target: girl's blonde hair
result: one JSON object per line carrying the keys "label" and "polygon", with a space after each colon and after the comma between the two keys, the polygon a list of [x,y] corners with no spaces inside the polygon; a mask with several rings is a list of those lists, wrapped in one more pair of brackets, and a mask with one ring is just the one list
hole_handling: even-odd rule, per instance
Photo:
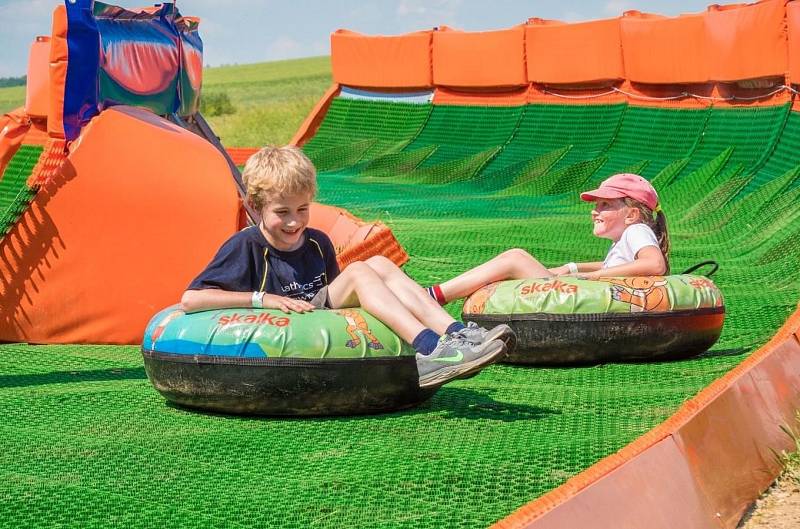
{"label": "girl's blonde hair", "polygon": [[260,210],[269,202],[279,197],[304,193],[308,193],[313,200],[317,190],[316,177],[316,171],[313,164],[303,152],[295,146],[288,145],[283,147],[266,146],[255,153],[247,160],[242,175],[247,197],[253,207]]}
{"label": "girl's blonde hair", "polygon": [[627,206],[638,209],[640,213],[641,221],[650,227],[655,234],[658,241],[660,250],[664,256],[666,267],[665,275],[670,273],[669,257],[670,245],[666,217],[658,205],[655,211],[639,201],[629,198],[625,198],[624,201]]}

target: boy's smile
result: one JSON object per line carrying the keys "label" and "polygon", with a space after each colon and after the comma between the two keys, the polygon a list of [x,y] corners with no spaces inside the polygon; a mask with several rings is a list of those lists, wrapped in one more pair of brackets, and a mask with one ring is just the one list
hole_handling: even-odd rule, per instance
{"label": "boy's smile", "polygon": [[311,196],[305,192],[291,195],[279,196],[266,203],[261,212],[262,220],[260,226],[262,232],[269,243],[278,250],[289,251],[299,248],[303,241],[303,234],[309,220],[309,211]]}

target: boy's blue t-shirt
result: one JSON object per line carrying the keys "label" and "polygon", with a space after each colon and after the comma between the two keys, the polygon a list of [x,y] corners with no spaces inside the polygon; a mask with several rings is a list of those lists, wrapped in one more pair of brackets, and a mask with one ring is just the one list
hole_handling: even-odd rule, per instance
{"label": "boy's blue t-shirt", "polygon": [[269,244],[258,226],[251,226],[237,233],[224,243],[211,262],[189,285],[190,290],[213,288],[238,292],[264,291],[268,293],[309,301],[322,287],[327,285],[340,273],[333,245],[326,234],[316,229],[306,228],[304,235],[305,240],[298,249],[290,251],[278,250]]}

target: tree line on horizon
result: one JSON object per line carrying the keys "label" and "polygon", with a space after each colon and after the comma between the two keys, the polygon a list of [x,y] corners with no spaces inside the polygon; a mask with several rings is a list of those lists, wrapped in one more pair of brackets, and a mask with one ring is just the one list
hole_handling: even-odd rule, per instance
{"label": "tree line on horizon", "polygon": [[0,77],[0,88],[10,87],[17,86],[23,86],[26,84],[26,80],[27,76],[25,75],[19,77]]}

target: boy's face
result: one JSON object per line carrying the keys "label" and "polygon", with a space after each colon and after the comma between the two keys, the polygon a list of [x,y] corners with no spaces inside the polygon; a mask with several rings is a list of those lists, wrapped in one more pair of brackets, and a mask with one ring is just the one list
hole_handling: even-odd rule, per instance
{"label": "boy's face", "polygon": [[301,193],[293,195],[279,196],[267,202],[261,211],[262,220],[261,227],[268,242],[277,249],[290,251],[299,248],[303,241],[303,233],[309,221],[309,210],[311,199],[310,194]]}

